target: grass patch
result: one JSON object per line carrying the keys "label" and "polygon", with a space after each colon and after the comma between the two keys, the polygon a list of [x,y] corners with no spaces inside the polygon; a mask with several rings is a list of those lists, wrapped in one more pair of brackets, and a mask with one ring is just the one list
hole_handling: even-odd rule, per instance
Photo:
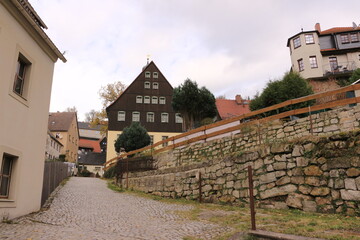
{"label": "grass patch", "polygon": [[112,190],[116,192],[122,192],[126,191],[122,188],[113,183],[110,179],[108,182],[107,180],[107,187]]}
{"label": "grass patch", "polygon": [[[337,214],[331,214],[309,213],[297,210],[286,210],[262,209],[256,208],[256,221],[257,229],[281,233],[299,235],[299,236],[320,238],[334,240],[355,240],[360,239],[360,217],[354,217]],[[226,240],[236,232],[244,232],[251,229],[250,215],[250,211],[248,207],[242,207],[216,204],[204,203],[201,204],[195,201],[180,198],[176,199],[164,198],[133,190],[128,190],[122,189],[121,192],[125,192],[131,194],[167,203],[174,204],[191,205],[193,209],[186,211],[178,211],[175,213],[184,218],[196,221],[205,221],[232,228],[234,230],[228,232],[224,235],[218,237],[216,240]],[[182,239],[185,240],[195,240],[196,238],[189,236]],[[108,182],[109,189],[112,189],[113,183]]]}

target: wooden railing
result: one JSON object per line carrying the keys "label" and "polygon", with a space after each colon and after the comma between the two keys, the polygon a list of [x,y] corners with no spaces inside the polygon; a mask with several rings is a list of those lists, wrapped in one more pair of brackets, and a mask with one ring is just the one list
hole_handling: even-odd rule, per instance
{"label": "wooden railing", "polygon": [[[106,169],[113,165],[119,159],[127,157],[127,156],[142,152],[149,151],[154,154],[176,148],[193,143],[218,137],[225,134],[236,132],[240,132],[240,128],[251,125],[260,124],[274,120],[311,112],[342,106],[350,104],[360,103],[360,97],[346,98],[329,102],[314,105],[287,111],[275,115],[260,117],[271,111],[278,111],[288,106],[301,103],[312,101],[323,98],[341,94],[345,96],[347,92],[360,90],[360,84],[356,84],[330,91],[315,94],[295,99],[290,100],[265,108],[235,117],[200,127],[167,139],[145,147],[140,149],[121,154],[121,155],[110,160],[105,163],[105,169]],[[163,145],[168,145],[164,147]]]}

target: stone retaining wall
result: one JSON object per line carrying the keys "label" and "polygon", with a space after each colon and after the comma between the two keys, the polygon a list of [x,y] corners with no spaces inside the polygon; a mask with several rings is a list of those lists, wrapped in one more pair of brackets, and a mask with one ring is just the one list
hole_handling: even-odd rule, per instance
{"label": "stone retaining wall", "polygon": [[[286,123],[281,126],[279,121],[266,127],[267,131],[264,136],[271,136],[267,133],[271,131],[276,135],[289,134],[287,139],[274,137],[271,141],[260,141],[256,132],[242,133],[236,136],[207,143],[197,144],[165,153],[156,156],[159,169],[145,172],[129,173],[129,187],[146,192],[165,197],[184,197],[188,199],[197,199],[199,195],[199,171],[202,175],[202,194],[204,201],[213,202],[225,202],[239,204],[248,203],[248,181],[246,168],[250,164],[254,170],[254,193],[258,206],[276,208],[295,208],[307,211],[332,212],[343,212],[349,214],[360,214],[360,131],[356,130],[343,133],[342,130],[354,130],[358,125],[359,107],[342,109],[318,114],[314,121],[314,129],[323,129],[314,133],[327,136],[314,136],[303,132],[306,120],[302,119]],[[300,137],[295,138],[293,133],[298,131]],[[119,179],[120,184],[125,184],[125,179]],[[258,145],[250,145],[257,141]]]}

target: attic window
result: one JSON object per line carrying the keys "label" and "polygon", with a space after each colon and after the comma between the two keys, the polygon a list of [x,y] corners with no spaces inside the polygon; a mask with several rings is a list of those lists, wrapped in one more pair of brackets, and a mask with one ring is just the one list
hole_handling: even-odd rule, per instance
{"label": "attic window", "polygon": [[151,73],[148,71],[146,71],[145,74],[145,78],[150,78],[151,77]]}
{"label": "attic window", "polygon": [[166,98],[164,97],[160,97],[159,100],[159,104],[166,104]]}
{"label": "attic window", "polygon": [[158,72],[153,72],[153,78],[158,78]]}
{"label": "attic window", "polygon": [[145,90],[146,89],[150,89],[150,85],[151,87],[150,82],[145,82],[144,85]]}
{"label": "attic window", "polygon": [[150,104],[150,96],[144,96],[144,103],[146,104]]}
{"label": "attic window", "polygon": [[153,82],[153,89],[158,89],[159,88],[159,84],[157,82]]}

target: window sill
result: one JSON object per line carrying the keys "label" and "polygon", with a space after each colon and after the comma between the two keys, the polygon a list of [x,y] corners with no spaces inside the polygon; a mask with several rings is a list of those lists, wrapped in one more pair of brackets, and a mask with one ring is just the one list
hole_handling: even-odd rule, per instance
{"label": "window sill", "polygon": [[14,99],[18,101],[25,106],[29,108],[29,104],[28,100],[27,100],[24,98],[15,93],[16,92],[11,91],[10,93],[9,91],[9,95],[14,98]]}

